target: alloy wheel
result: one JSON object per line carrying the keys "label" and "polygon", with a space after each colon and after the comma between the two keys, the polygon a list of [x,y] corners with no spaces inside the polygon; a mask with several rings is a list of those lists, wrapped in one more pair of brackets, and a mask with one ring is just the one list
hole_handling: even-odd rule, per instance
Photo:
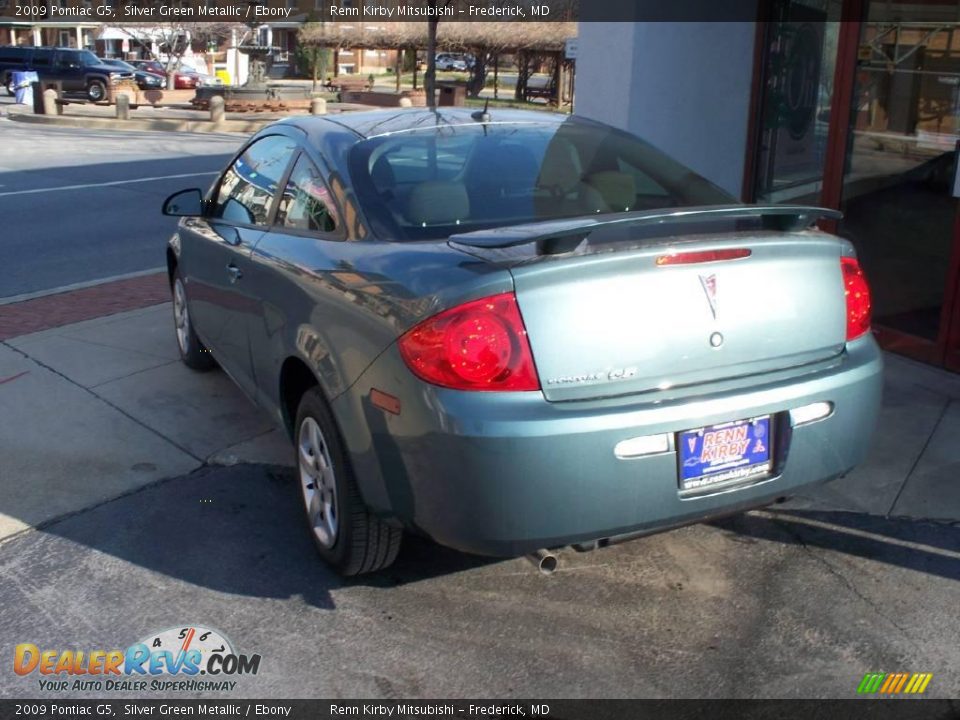
{"label": "alloy wheel", "polygon": [[174,312],[177,340],[182,354],[187,355],[190,350],[190,319],[183,284],[179,276],[174,283]]}
{"label": "alloy wheel", "polygon": [[314,418],[307,416],[303,421],[298,432],[298,450],[300,482],[304,502],[311,528],[319,544],[326,549],[332,547],[337,540],[338,524],[337,495],[335,473],[328,446],[320,427]]}

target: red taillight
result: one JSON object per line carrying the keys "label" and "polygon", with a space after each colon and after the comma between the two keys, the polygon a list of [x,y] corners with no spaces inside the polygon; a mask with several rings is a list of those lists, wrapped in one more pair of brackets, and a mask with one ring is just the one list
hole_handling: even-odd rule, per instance
{"label": "red taillight", "polygon": [[866,333],[870,328],[872,304],[869,286],[862,270],[856,258],[844,257],[840,260],[844,285],[846,304],[846,340],[850,341]]}
{"label": "red taillight", "polygon": [[398,344],[403,359],[414,374],[429,383],[459,390],[504,391],[526,391],[539,390],[540,386],[525,328],[513,293],[505,293],[462,304],[442,312],[424,321],[403,335]]}

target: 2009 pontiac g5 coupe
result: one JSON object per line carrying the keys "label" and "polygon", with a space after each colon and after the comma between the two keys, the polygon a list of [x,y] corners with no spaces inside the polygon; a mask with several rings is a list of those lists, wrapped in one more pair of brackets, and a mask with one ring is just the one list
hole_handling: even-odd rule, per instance
{"label": "2009 pontiac g5 coupe", "polygon": [[183,218],[167,252],[178,344],[185,364],[198,369],[218,364],[290,433],[308,524],[322,556],[344,575],[378,570],[394,561],[404,528],[456,549],[505,557],[572,544],[581,547],[770,503],[804,486],[842,476],[864,457],[880,402],[881,356],[870,332],[870,293],[851,244],[812,227],[831,211],[803,206],[745,206],[634,136],[585,119],[518,111],[408,110],[288,119],[261,131],[247,143],[205,195],[192,189],[170,196],[164,212]]}

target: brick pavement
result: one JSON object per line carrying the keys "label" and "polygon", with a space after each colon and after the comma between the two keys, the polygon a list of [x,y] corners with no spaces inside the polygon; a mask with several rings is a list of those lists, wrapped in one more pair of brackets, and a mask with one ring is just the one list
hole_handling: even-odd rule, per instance
{"label": "brick pavement", "polygon": [[170,291],[166,274],[160,273],[109,282],[99,285],[0,306],[0,341],[26,334],[166,302],[170,300]]}

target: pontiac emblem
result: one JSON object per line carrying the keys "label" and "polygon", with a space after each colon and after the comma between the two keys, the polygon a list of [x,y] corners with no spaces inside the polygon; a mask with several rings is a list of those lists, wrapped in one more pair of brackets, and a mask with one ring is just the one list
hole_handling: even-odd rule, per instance
{"label": "pontiac emblem", "polygon": [[715,273],[708,276],[699,275],[699,279],[709,305],[713,318],[717,319],[717,281]]}

